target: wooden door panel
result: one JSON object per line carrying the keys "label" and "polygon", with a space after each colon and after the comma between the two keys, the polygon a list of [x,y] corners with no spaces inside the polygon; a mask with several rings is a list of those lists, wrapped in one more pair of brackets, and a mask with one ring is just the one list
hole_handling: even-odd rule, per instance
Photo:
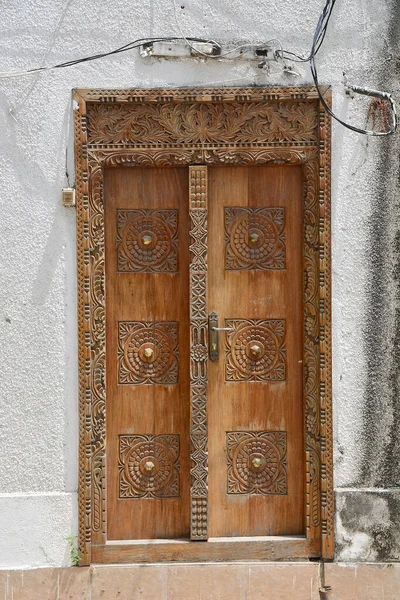
{"label": "wooden door panel", "polygon": [[122,168],[106,170],[104,179],[106,254],[106,313],[107,457],[107,539],[112,540],[189,537],[189,403],[188,355],[189,339],[188,283],[188,209],[187,204],[188,174],[185,168],[163,169]]}
{"label": "wooden door panel", "polygon": [[[302,268],[302,169],[295,166],[262,166],[256,167],[227,167],[209,168],[209,308],[219,314],[219,326],[234,330],[219,333],[220,352],[219,361],[210,362],[208,394],[209,440],[209,495],[210,507],[209,536],[215,537],[305,534],[304,502],[305,466],[303,421]],[[253,347],[263,355],[255,360],[251,353]]]}

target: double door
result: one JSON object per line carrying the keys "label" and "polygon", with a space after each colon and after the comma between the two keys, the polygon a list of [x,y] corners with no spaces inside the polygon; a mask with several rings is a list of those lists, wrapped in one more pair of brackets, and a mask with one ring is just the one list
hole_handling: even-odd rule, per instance
{"label": "double door", "polygon": [[303,352],[302,166],[267,165],[263,166],[207,166],[156,168],[123,167],[104,170],[106,334],[106,536],[109,543],[149,541],[149,549],[156,540],[220,540],[244,538],[262,539],[266,536],[306,536],[305,507],[306,467],[304,443]]}

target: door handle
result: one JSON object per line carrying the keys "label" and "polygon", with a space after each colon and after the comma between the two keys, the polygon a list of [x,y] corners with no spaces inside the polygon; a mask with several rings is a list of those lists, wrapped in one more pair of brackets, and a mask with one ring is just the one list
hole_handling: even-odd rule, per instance
{"label": "door handle", "polygon": [[209,327],[209,353],[210,359],[214,362],[218,360],[219,354],[219,349],[218,330],[217,332],[218,324],[218,314],[215,312],[211,312],[208,319]]}
{"label": "door handle", "polygon": [[209,353],[210,359],[214,362],[218,360],[219,356],[219,340],[218,331],[233,331],[235,328],[227,327],[218,327],[218,314],[215,312],[211,312],[209,316]]}

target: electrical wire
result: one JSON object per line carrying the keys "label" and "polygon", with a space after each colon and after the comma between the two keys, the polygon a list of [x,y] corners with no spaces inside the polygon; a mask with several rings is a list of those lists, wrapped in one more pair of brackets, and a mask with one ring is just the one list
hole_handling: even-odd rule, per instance
{"label": "electrical wire", "polygon": [[379,137],[390,135],[397,131],[398,121],[395,103],[389,93],[356,86],[347,86],[355,93],[365,95],[385,100],[391,108],[392,116],[392,124],[389,130],[384,132],[377,132],[356,127],[340,119],[331,109],[320,90],[315,58],[325,38],[329,22],[336,0],[326,0],[324,8],[319,18],[313,39],[313,42],[309,59],[311,72],[321,103],[328,114],[339,123],[350,130],[365,135]]}
{"label": "electrical wire", "polygon": [[[67,13],[69,7],[73,0],[66,0],[63,8],[57,21],[56,25],[53,30],[51,38],[42,56],[40,63],[40,67],[44,66],[47,58],[53,46],[60,29],[62,23]],[[14,115],[24,106],[29,96],[32,92],[36,86],[39,80],[40,76],[40,71],[33,80],[31,80],[25,92],[18,100],[10,110],[10,114]]]}
{"label": "electrical wire", "polygon": [[219,49],[220,53],[215,55],[211,55],[203,52],[194,46],[189,42],[190,38],[185,37],[178,18],[176,3],[176,0],[172,0],[173,4],[175,21],[178,30],[183,39],[184,39],[190,48],[198,54],[208,58],[223,58],[236,52],[241,49],[245,48],[249,48],[249,45],[240,45],[230,50],[223,53],[221,52],[222,48],[221,45],[213,40],[207,40],[207,43],[211,43],[216,45]]}
{"label": "electrical wire", "polygon": [[[324,42],[331,16],[337,0],[326,0],[324,7],[318,21],[313,38],[312,48],[308,57],[302,57],[292,52],[284,50],[279,40],[271,39],[263,45],[264,47],[273,41],[278,43],[280,48],[273,53],[276,59],[280,58],[287,69],[285,59],[295,62],[309,62],[311,72],[319,98],[326,112],[334,119],[342,125],[352,131],[362,134],[372,136],[386,136],[395,133],[397,129],[398,122],[396,106],[390,94],[383,92],[355,86],[350,86],[350,89],[355,93],[366,95],[384,100],[387,102],[390,107],[392,115],[392,124],[389,130],[384,132],[380,132],[372,131],[356,127],[340,119],[332,110],[326,101],[320,89],[315,59]],[[177,13],[176,0],[172,0],[173,4],[176,24],[181,35],[191,48],[199,54],[212,58],[221,58],[237,51],[246,46],[239,46],[223,54],[210,56],[193,47],[185,36],[180,25]],[[262,46],[251,46],[259,49]]]}
{"label": "electrical wire", "polygon": [[210,41],[203,38],[198,38],[190,37],[188,38],[173,36],[167,37],[156,37],[140,38],[126,44],[116,49],[106,52],[96,54],[85,57],[64,62],[49,66],[45,66],[27,70],[22,72],[0,73],[0,79],[15,78],[27,75],[73,66],[79,64],[96,60],[145,46],[147,44],[156,42],[185,41],[189,40],[193,42],[210,43]]}
{"label": "electrical wire", "polygon": [[[263,44],[256,45],[244,44],[236,47],[224,53],[221,52],[222,46],[217,41],[201,38],[188,37],[183,34],[178,18],[176,7],[176,0],[173,0],[175,19],[181,36],[139,38],[114,50],[60,63],[52,66],[43,66],[21,72],[11,73],[0,73],[0,79],[20,77],[73,66],[79,64],[111,56],[145,46],[150,43],[172,41],[183,41],[199,55],[209,58],[216,58],[221,59],[236,53],[243,48],[259,50],[273,50],[267,46],[272,42],[277,42],[279,47],[273,53],[275,60],[282,60],[284,71],[287,67],[285,60],[289,60],[293,62],[309,62],[311,72],[321,103],[328,114],[334,119],[348,129],[361,134],[372,136],[386,136],[396,132],[398,124],[396,109],[392,96],[388,93],[355,86],[348,86],[348,90],[385,101],[391,109],[392,117],[392,125],[388,131],[379,132],[358,128],[340,119],[332,110],[326,101],[320,89],[315,59],[324,42],[332,12],[337,0],[326,0],[324,7],[320,16],[314,33],[311,51],[309,57],[303,57],[293,52],[283,49],[281,42],[276,39],[269,40]],[[219,50],[218,54],[210,55],[193,46],[193,42],[208,43],[214,44]],[[266,54],[261,54],[266,61]]]}
{"label": "electrical wire", "polygon": [[[183,40],[185,40],[187,44],[195,53],[208,58],[215,59],[219,59],[227,57],[231,59],[236,58],[231,55],[245,48],[249,50],[254,49],[256,50],[268,46],[272,41],[277,42],[280,48],[280,58],[284,59],[283,55],[284,51],[281,43],[279,39],[275,38],[268,40],[262,44],[242,44],[232,49],[222,53],[222,46],[214,40],[207,40],[207,43],[215,44],[219,48],[220,52],[219,54],[211,55],[202,51],[194,46],[188,41],[192,38],[186,38],[179,21],[177,10],[176,0],[172,0],[173,4],[175,21],[178,30]],[[278,52],[277,50],[275,56],[279,56]]]}
{"label": "electrical wire", "polygon": [[262,44],[255,45],[249,44],[245,44],[238,46],[233,49],[222,54],[214,55],[210,55],[202,52],[189,42],[210,43],[215,44],[218,48],[222,48],[220,44],[214,40],[192,37],[186,37],[170,36],[168,37],[158,37],[140,38],[111,51],[72,60],[49,66],[44,66],[19,72],[0,72],[0,79],[15,78],[72,66],[86,62],[92,61],[142,47],[144,47],[148,44],[159,42],[180,41],[185,41],[197,54],[201,54],[208,58],[223,58],[243,48],[250,49],[258,49],[265,48],[270,42],[274,41],[278,42],[280,49],[275,52],[277,56],[284,52],[280,41],[274,38]]}
{"label": "electrical wire", "polygon": [[[308,57],[303,57],[295,53],[285,50],[283,52],[284,54],[295,58],[288,59],[297,62],[309,62],[313,54],[316,55],[320,49],[325,38],[326,33],[331,14],[335,4],[337,0],[328,0],[323,10],[319,19],[318,24],[314,35],[313,44],[314,42],[316,32],[317,34],[316,45],[314,51],[312,49]],[[323,28],[322,26],[318,32],[318,26],[321,20],[322,15],[325,22]],[[331,3],[330,7],[326,6]]]}

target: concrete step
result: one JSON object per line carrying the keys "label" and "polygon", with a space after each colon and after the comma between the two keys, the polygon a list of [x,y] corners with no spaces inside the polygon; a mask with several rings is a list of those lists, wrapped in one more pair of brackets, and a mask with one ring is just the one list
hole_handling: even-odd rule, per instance
{"label": "concrete step", "polygon": [[0,600],[7,600],[311,600],[400,600],[400,564],[325,564],[325,577],[320,578],[323,572],[318,563],[231,563],[209,564],[182,564],[105,566],[95,565],[88,567],[0,571]]}

